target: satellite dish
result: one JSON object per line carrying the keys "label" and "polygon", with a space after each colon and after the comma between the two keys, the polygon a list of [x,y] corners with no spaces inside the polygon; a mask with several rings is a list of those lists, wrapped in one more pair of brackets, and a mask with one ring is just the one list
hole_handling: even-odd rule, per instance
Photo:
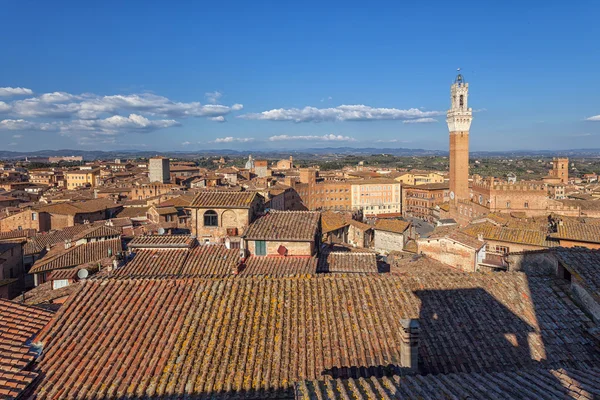
{"label": "satellite dish", "polygon": [[158,234],[160,235],[164,235],[165,233],[165,229],[161,227],[158,230]]}
{"label": "satellite dish", "polygon": [[77,277],[81,280],[86,279],[88,277],[89,273],[87,269],[80,269],[77,273]]}

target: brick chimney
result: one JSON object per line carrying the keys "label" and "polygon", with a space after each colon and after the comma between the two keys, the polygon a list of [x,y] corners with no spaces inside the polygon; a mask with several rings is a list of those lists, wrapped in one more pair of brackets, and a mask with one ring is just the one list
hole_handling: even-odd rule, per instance
{"label": "brick chimney", "polygon": [[418,351],[419,347],[420,325],[418,319],[401,319],[401,325],[402,329],[401,334],[401,366],[412,372],[418,373]]}

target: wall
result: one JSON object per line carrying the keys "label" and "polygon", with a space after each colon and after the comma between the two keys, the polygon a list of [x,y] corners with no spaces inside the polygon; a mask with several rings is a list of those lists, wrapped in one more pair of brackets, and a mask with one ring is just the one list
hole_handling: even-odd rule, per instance
{"label": "wall", "polygon": [[211,243],[218,243],[227,236],[227,228],[238,228],[238,235],[242,234],[252,220],[253,211],[246,209],[232,209],[214,208],[209,210],[217,211],[218,217],[218,227],[204,227],[204,214],[208,209],[198,208],[200,209],[191,209],[191,223],[192,233],[197,236],[198,240],[202,243],[205,239],[209,239]]}
{"label": "wall", "polygon": [[393,251],[403,251],[405,239],[403,234],[388,232],[379,230],[375,230],[374,237],[374,246],[376,250],[388,252]]}
{"label": "wall", "polygon": [[418,252],[438,261],[466,272],[474,272],[477,253],[474,249],[445,238],[441,238],[437,239],[417,239]]}
{"label": "wall", "polygon": [[548,249],[548,250],[535,251],[525,252],[511,253],[506,256],[506,260],[509,266],[509,271],[514,272],[522,272],[532,276],[554,276],[557,274],[558,262],[553,251]]}
{"label": "wall", "polygon": [[600,305],[597,298],[588,292],[581,284],[577,279],[573,278],[573,280],[571,283],[571,289],[576,298],[578,302],[587,312],[591,314],[595,323],[600,323]]}
{"label": "wall", "polygon": [[[12,299],[18,296],[24,288],[24,280],[23,259],[22,244],[18,244],[0,254],[0,258],[6,260],[0,266],[0,280],[14,278],[18,279],[18,281],[8,286],[8,289],[4,289],[8,299]],[[11,268],[12,270],[12,277],[11,274]]]}
{"label": "wall", "polygon": [[[279,256],[278,250],[280,246],[284,246],[288,250],[287,255],[290,256],[313,256],[315,248],[314,242],[297,242],[275,241],[266,241],[267,253],[268,256]],[[255,241],[250,240],[246,242],[246,247],[249,252],[253,255],[255,255]]]}
{"label": "wall", "polygon": [[[0,220],[0,232],[4,232],[13,230],[22,229],[34,229],[37,231],[41,231],[40,226],[40,215],[37,211],[31,210],[26,210],[6,217]],[[33,220],[32,214],[35,214],[37,219]]]}

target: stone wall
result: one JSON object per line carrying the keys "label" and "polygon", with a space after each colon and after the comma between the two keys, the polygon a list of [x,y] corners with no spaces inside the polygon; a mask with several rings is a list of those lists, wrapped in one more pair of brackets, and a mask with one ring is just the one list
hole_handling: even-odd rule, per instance
{"label": "stone wall", "polygon": [[[7,217],[0,219],[0,232],[3,232],[20,229],[34,229],[37,231],[41,231],[40,226],[40,214],[33,210],[25,210]],[[33,214],[36,215],[34,220]]]}
{"label": "stone wall", "polygon": [[594,322],[599,323],[600,321],[600,305],[599,300],[585,289],[578,280],[574,278],[571,284],[571,290],[577,301],[588,313],[592,315]]}
{"label": "stone wall", "polygon": [[394,233],[380,230],[376,230],[374,234],[374,244],[375,250],[380,251],[386,252],[397,251],[402,251],[405,243],[405,239],[403,234]]}
{"label": "stone wall", "polygon": [[545,275],[546,276],[553,276],[557,275],[558,263],[553,251],[549,249],[545,250],[510,253],[505,257],[508,264],[508,270],[512,272],[523,272],[528,275],[535,276]]}
{"label": "stone wall", "polygon": [[210,210],[217,212],[218,218],[218,226],[214,227],[204,226],[204,213],[210,209],[191,209],[191,226],[192,234],[196,235],[199,241],[204,242],[206,238],[212,243],[220,243],[227,235],[227,228],[237,228],[239,236],[243,233],[251,221],[253,214],[250,209],[231,209],[215,208]]}

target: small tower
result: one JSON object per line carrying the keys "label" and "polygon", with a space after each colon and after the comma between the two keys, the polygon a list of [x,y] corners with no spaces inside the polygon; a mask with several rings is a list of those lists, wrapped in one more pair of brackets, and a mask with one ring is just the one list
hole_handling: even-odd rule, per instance
{"label": "small tower", "polygon": [[469,84],[465,81],[463,76],[459,73],[451,87],[451,106],[447,113],[447,122],[450,138],[449,156],[450,166],[450,197],[452,202],[459,200],[469,200],[469,195],[468,177],[469,175],[469,132],[472,119],[472,109],[468,107],[468,92]]}
{"label": "small tower", "polygon": [[567,184],[569,179],[568,175],[569,163],[569,158],[559,158],[555,157],[552,162],[553,164],[553,168],[550,175],[560,179],[562,184]]}

